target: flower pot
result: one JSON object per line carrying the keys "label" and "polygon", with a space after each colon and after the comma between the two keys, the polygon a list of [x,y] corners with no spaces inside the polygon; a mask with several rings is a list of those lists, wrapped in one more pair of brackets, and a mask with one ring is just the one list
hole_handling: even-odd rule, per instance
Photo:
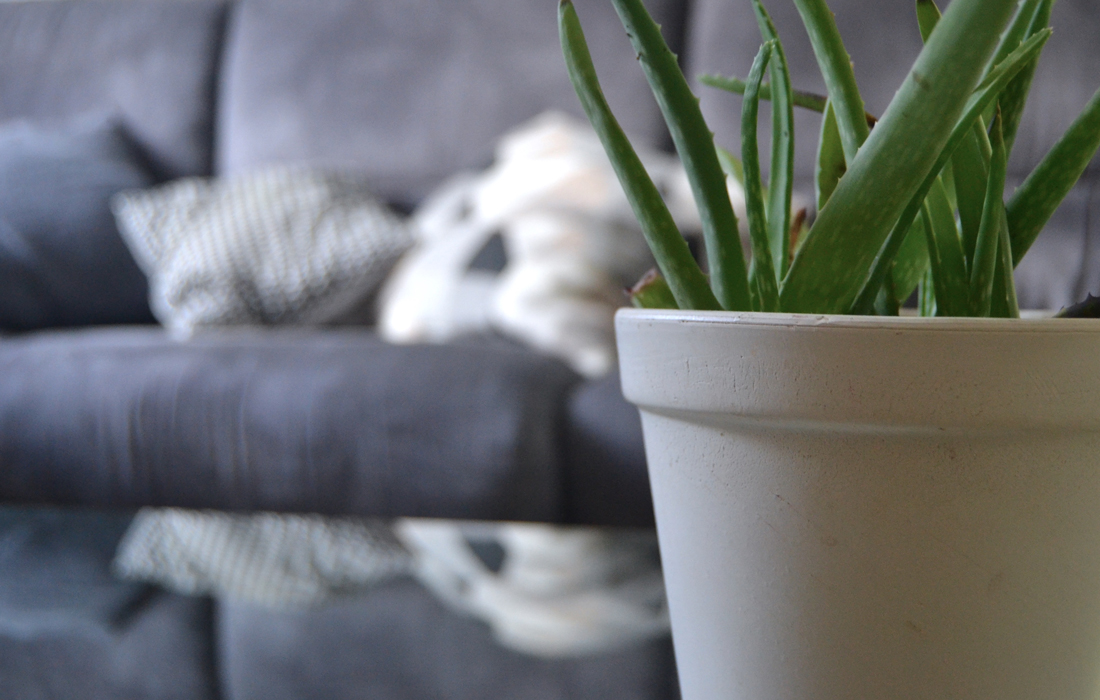
{"label": "flower pot", "polygon": [[624,393],[641,411],[680,678],[684,700],[769,700],[1097,698],[1100,683],[1100,321],[1055,319],[1018,320],[828,317],[779,314],[622,310],[616,320]]}

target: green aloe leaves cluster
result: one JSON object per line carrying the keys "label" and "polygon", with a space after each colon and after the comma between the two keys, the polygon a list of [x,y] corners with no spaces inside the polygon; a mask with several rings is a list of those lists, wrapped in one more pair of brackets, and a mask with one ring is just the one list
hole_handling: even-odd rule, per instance
{"label": "green aloe leaves cluster", "polygon": [[[806,27],[828,94],[819,96],[793,88],[781,40],[761,0],[751,0],[763,43],[746,78],[703,76],[703,83],[742,94],[741,162],[717,148],[690,87],[641,0],[613,0],[683,161],[701,215],[709,275],[700,268],[603,96],[579,20],[570,0],[559,0],[559,28],[567,67],[584,109],[608,153],[658,263],[659,273],[647,276],[634,290],[635,304],[655,307],[824,313],[896,314],[900,303],[918,289],[921,313],[955,316],[1018,316],[1012,271],[1100,147],[1100,91],[1022,186],[1005,201],[1006,166],[1040,53],[1050,35],[1051,0],[954,0],[942,17],[933,0],[916,0],[916,19],[926,44],[885,113],[877,120],[866,113],[847,53],[826,0],[793,0]],[[822,112],[815,179],[818,213],[811,227],[793,242],[803,223],[791,214],[795,106]],[[751,256],[746,262],[724,177],[733,171],[744,184]],[[772,134],[768,183],[763,183],[757,128],[761,100],[770,102]]]}

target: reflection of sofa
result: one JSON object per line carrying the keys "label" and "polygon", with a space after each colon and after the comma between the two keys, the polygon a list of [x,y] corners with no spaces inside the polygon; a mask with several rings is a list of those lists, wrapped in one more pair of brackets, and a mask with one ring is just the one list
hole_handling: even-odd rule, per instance
{"label": "reflection of sofa", "polygon": [[[430,697],[663,698],[675,693],[670,648],[665,640],[595,657],[555,661],[531,659],[497,648],[481,625],[447,612],[417,585],[404,580],[322,610],[275,614],[228,602],[182,597],[110,578],[106,565],[134,507],[148,505],[381,516],[419,516],[645,526],[652,522],[636,416],[619,396],[614,378],[584,383],[560,363],[498,340],[472,339],[445,346],[389,347],[364,329],[235,330],[176,344],[154,326],[44,329],[0,339],[0,498],[11,505],[0,513],[0,683],[4,697]],[[553,0],[356,2],[352,0],[242,0],[232,5],[206,0],[68,0],[0,4],[0,118],[48,122],[92,112],[120,117],[147,157],[151,178],[236,173],[274,162],[303,162],[362,171],[380,195],[406,210],[452,171],[485,164],[500,132],[550,107],[579,111],[561,65]],[[1093,89],[1100,56],[1090,43],[1099,25],[1086,0],[1060,0],[1054,17],[1057,34],[1017,147],[1018,168],[1035,161]],[[1021,269],[1021,299],[1038,307],[1065,303],[1097,288],[1091,173]],[[690,70],[745,73],[758,44],[746,1],[649,2]],[[881,111],[918,41],[906,4],[846,0],[833,3],[873,111]],[[608,2],[577,2],[610,99],[630,132],[659,146],[666,142],[655,107]],[[820,88],[791,8],[772,2],[799,86]],[[738,102],[705,92],[704,108],[727,144]],[[800,121],[805,135],[817,129],[809,115]]]}

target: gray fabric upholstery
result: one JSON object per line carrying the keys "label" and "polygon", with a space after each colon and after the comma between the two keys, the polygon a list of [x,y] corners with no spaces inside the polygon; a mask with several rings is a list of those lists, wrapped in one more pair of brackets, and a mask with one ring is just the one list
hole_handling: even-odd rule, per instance
{"label": "gray fabric upholstery", "polygon": [[220,602],[217,613],[219,666],[224,674],[225,700],[273,700],[307,698],[393,700],[482,700],[490,697],[512,700],[671,700],[677,696],[671,645],[667,638],[641,644],[615,652],[575,659],[541,659],[511,652],[496,644],[484,624],[448,611],[416,582],[405,579],[388,584],[366,595],[321,608],[281,614],[233,602]]}
{"label": "gray fabric upholstery", "polygon": [[211,605],[208,600],[170,595],[145,586],[114,580],[108,569],[117,542],[130,519],[130,514],[0,507],[0,696],[22,700],[81,700],[91,698],[162,700],[213,700],[217,697],[211,636]]}
{"label": "gray fabric upholstery", "polygon": [[1087,294],[1100,295],[1100,201],[1097,176],[1095,172],[1086,175],[1067,197],[1016,269],[1015,275],[1021,308],[1034,309],[1059,309],[1085,299]]}
{"label": "gray fabric upholstery", "polygon": [[159,329],[116,328],[62,333],[48,332],[4,339],[0,349],[0,500],[107,506],[160,505],[238,510],[304,511],[331,514],[557,521],[561,518],[558,430],[565,394],[578,378],[561,363],[492,338],[443,346],[393,346],[364,331],[268,331],[210,332],[188,343],[171,343]]}
{"label": "gray fabric upholstery", "polygon": [[0,126],[0,329],[19,330],[73,325],[152,322],[146,280],[119,235],[107,201],[119,190],[151,186],[154,180],[134,147],[118,125],[103,121],[78,123],[48,128],[21,122]]}
{"label": "gray fabric upholstery", "polygon": [[[565,73],[556,24],[557,3],[537,0],[447,2],[440,0],[407,0],[398,3],[351,0],[241,0],[232,17],[220,103],[217,168],[225,175],[275,162],[297,162],[362,171],[370,177],[379,194],[398,203],[414,203],[442,179],[461,169],[488,165],[496,139],[509,128],[551,107],[580,114],[579,103]],[[620,23],[608,1],[582,0],[576,3],[611,103],[617,107],[625,128],[650,143],[664,143],[664,127]],[[678,0],[655,0],[649,3],[675,46],[682,30]]]}
{"label": "gray fabric upholstery", "polygon": [[71,512],[58,509],[0,506],[0,570],[4,575],[0,580],[0,607],[3,611],[3,624],[9,626],[30,625],[43,616],[90,622],[121,619],[147,594],[147,586],[114,580],[108,569],[117,544],[132,518],[132,514],[125,512]]}
{"label": "gray fabric upholstery", "polygon": [[563,471],[566,521],[578,523],[627,527],[652,527],[654,522],[640,419],[637,409],[623,398],[618,371],[601,379],[580,384],[569,397],[565,426]]}
{"label": "gray fabric upholstery", "polygon": [[0,2],[0,121],[20,117],[37,120],[72,116],[90,112],[114,114],[123,118],[164,178],[210,172],[214,83],[224,25],[224,5],[218,0],[160,0],[156,2],[132,2],[128,0],[61,0],[53,2]]}

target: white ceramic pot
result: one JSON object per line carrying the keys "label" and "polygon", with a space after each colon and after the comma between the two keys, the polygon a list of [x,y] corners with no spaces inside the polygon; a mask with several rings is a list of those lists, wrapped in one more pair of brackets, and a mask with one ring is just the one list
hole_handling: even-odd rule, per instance
{"label": "white ceramic pot", "polygon": [[1100,321],[1053,319],[1027,320],[884,318],[623,310],[616,317],[624,394],[641,410],[682,692],[685,700],[1020,699],[1094,699],[1100,696]]}

